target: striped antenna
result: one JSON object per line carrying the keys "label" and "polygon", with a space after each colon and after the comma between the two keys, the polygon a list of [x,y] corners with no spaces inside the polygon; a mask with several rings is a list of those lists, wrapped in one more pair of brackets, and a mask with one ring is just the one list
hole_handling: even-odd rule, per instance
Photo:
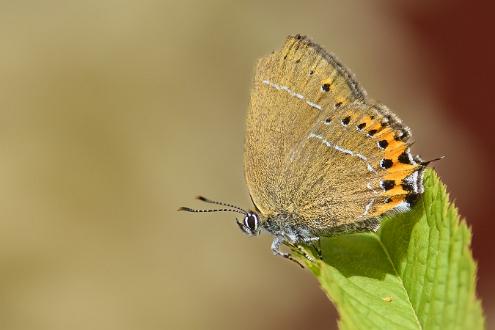
{"label": "striped antenna", "polygon": [[225,206],[236,209],[237,210],[242,211],[243,214],[245,214],[248,212],[243,209],[235,205],[222,202],[214,201],[207,198],[203,196],[197,196],[196,198],[204,202],[213,204]]}
{"label": "striped antenna", "polygon": [[236,209],[226,209],[228,208],[222,209],[194,209],[186,207],[181,207],[177,210],[179,211],[183,211],[197,213],[216,212],[236,212],[244,215],[247,213],[243,212],[242,212]]}

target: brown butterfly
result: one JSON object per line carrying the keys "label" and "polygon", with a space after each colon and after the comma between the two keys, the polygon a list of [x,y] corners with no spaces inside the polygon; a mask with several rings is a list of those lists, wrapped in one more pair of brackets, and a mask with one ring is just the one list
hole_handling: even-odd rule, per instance
{"label": "brown butterfly", "polygon": [[247,119],[244,158],[245,176],[250,195],[256,211],[246,211],[233,205],[214,201],[201,197],[203,201],[229,207],[224,209],[209,210],[179,209],[192,212],[234,211],[244,215],[244,220],[237,222],[242,231],[249,235],[258,235],[263,228],[274,236],[272,247],[274,254],[290,258],[290,254],[280,251],[282,243],[292,246],[315,243],[321,237],[341,232],[375,230],[384,214],[395,211],[406,211],[423,191],[422,174],[427,163],[409,153],[410,130],[401,123],[400,119],[383,105],[368,98],[365,91],[354,78],[351,72],[332,55],[305,36],[289,36],[282,48],[258,61]]}

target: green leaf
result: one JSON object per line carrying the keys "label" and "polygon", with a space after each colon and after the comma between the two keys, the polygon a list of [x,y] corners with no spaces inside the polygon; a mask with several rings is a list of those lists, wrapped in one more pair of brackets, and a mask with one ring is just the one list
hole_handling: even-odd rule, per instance
{"label": "green leaf", "polygon": [[445,188],[433,170],[427,170],[424,177],[425,193],[412,210],[383,220],[380,230],[376,233],[355,233],[321,239],[322,260],[311,262],[302,256],[297,257],[299,261],[305,263],[317,278],[326,294],[335,305],[340,315],[339,325],[341,329],[482,329],[485,325],[479,300],[475,297],[476,266],[470,250],[471,234],[465,222],[460,219],[456,209],[449,201]]}

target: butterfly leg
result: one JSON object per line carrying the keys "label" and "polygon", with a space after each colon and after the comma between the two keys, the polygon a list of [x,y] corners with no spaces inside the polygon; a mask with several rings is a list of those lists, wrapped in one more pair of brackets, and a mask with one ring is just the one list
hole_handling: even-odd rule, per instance
{"label": "butterfly leg", "polygon": [[321,260],[323,260],[323,258],[321,246],[321,242],[318,240],[317,244],[315,244],[313,245],[318,255],[318,258]]}
{"label": "butterfly leg", "polygon": [[[312,248],[316,253],[318,259],[322,260],[322,253],[321,248],[320,237],[316,236],[307,236],[309,237],[304,237],[298,242]],[[295,245],[300,252],[305,258],[314,263],[315,261],[314,257],[309,255],[300,245]]]}
{"label": "butterfly leg", "polygon": [[304,248],[300,245],[295,245],[295,246],[301,255],[303,256],[309,261],[313,263],[317,262],[316,261],[312,256],[308,254]]}
{"label": "butterfly leg", "polygon": [[299,262],[295,259],[294,259],[290,253],[287,253],[280,250],[281,245],[287,241],[282,237],[276,236],[273,241],[271,247],[271,249],[274,255],[281,256],[296,263],[301,267],[304,268],[304,266]]}
{"label": "butterfly leg", "polygon": [[309,243],[315,250],[317,254],[319,259],[321,260],[323,259],[322,254],[321,245],[321,241],[319,237],[313,237],[304,242],[306,243]]}

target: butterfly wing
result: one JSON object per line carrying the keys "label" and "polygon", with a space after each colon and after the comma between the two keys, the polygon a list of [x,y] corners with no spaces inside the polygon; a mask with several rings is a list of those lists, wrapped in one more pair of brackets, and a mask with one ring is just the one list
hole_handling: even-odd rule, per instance
{"label": "butterfly wing", "polygon": [[[286,165],[285,157],[301,139],[308,135],[308,129],[313,125],[320,114],[323,106],[338,103],[346,104],[365,97],[365,93],[353,79],[351,74],[333,57],[327,54],[318,46],[305,37],[297,36],[290,36],[281,50],[259,60],[257,65],[247,122],[245,146],[245,174],[249,190],[254,203],[263,215],[273,214],[287,205],[280,197],[281,184],[286,180],[283,176],[283,170]],[[321,89],[323,79],[327,81],[325,86],[331,92],[326,92]]]}
{"label": "butterfly wing", "polygon": [[355,103],[332,109],[324,109],[309,133],[292,153],[291,159],[284,171],[284,176],[288,179],[282,189],[282,199],[289,198],[294,213],[307,225],[318,232],[331,231],[338,227],[358,227],[362,224],[368,224],[370,219],[374,219],[391,210],[406,210],[422,190],[421,174],[424,166],[410,154],[408,142],[409,130],[401,124],[399,119],[388,111],[383,105]]}
{"label": "butterfly wing", "polygon": [[[373,217],[386,211],[384,207],[379,208],[379,199],[390,208],[400,201],[387,196],[398,190],[388,189],[388,195],[380,186],[392,172],[405,178],[411,175],[418,166],[411,157],[409,168],[380,168],[381,158],[401,155],[408,149],[405,141],[409,135],[398,119],[382,106],[367,104],[366,94],[346,68],[331,55],[305,37],[294,36],[288,38],[281,50],[263,58],[258,62],[247,123],[245,150],[245,174],[249,190],[254,203],[263,216],[268,217],[283,213],[294,214],[312,228],[329,228],[353,223]],[[384,137],[395,136],[388,146],[382,150],[376,144],[380,136]],[[360,132],[356,128],[362,121],[367,127]],[[387,129],[384,124],[387,119],[391,123]],[[394,182],[400,179],[394,177]]]}

